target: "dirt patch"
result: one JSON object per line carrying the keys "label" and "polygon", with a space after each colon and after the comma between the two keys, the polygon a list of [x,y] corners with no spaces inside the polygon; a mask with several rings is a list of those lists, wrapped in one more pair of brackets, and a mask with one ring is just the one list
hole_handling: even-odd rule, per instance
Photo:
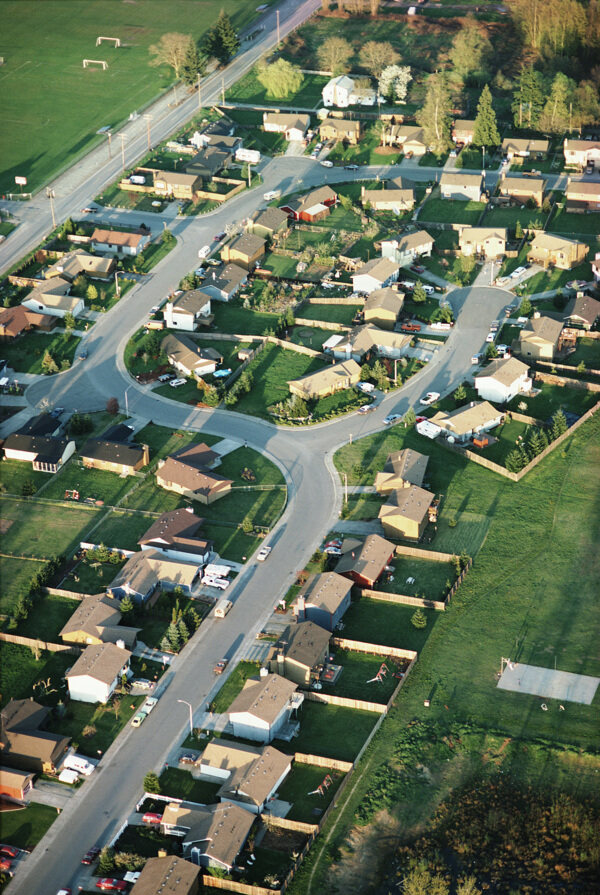
{"label": "dirt patch", "polygon": [[261,842],[261,847],[272,849],[277,851],[286,852],[300,851],[305,845],[307,838],[306,834],[300,832],[268,827]]}
{"label": "dirt patch", "polygon": [[352,828],[341,851],[341,860],[330,867],[327,890],[334,895],[345,895],[349,892],[368,891],[379,875],[379,869],[390,854],[396,849],[401,837],[401,824],[386,811],[381,811],[369,826]]}
{"label": "dirt patch", "polygon": [[1,518],[0,521],[0,534],[5,534],[9,529],[13,523],[14,520],[5,518]]}

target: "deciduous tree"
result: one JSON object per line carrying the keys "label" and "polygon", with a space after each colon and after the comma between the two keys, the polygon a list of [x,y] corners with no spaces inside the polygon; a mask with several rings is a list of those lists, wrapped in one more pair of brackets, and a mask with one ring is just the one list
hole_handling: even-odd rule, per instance
{"label": "deciduous tree", "polygon": [[379,78],[384,68],[395,64],[400,59],[399,55],[391,44],[385,41],[376,41],[372,40],[366,42],[360,51],[359,58],[362,66],[376,78]]}
{"label": "deciduous tree", "polygon": [[42,369],[43,373],[48,374],[53,374],[58,372],[59,368],[55,360],[50,351],[46,350],[42,360]]}
{"label": "deciduous tree", "polygon": [[549,95],[540,117],[539,124],[542,131],[558,134],[562,134],[568,128],[570,119],[569,110],[569,104],[573,98],[574,82],[560,71],[554,77]]}
{"label": "deciduous tree", "polygon": [[167,65],[173,69],[176,78],[180,77],[190,46],[193,42],[191,35],[177,32],[171,32],[162,35],[158,43],[150,46],[149,51],[150,55],[154,57],[149,64],[153,66]]}
{"label": "deciduous tree", "polygon": [[107,400],[106,405],[106,410],[109,414],[113,415],[117,415],[119,412],[119,402],[116,397],[112,397]]}
{"label": "deciduous tree", "polygon": [[427,90],[424,104],[417,116],[418,122],[423,129],[426,144],[432,147],[433,152],[440,155],[450,146],[451,110],[452,106],[445,76],[441,73],[430,75],[427,81]]}
{"label": "deciduous tree", "polygon": [[522,127],[526,125],[531,128],[536,128],[544,105],[545,96],[543,79],[540,73],[530,66],[525,66],[521,72],[516,89],[513,94],[512,108],[515,126]]}
{"label": "deciduous tree", "polygon": [[386,66],[381,73],[379,80],[379,93],[383,96],[389,99],[401,102],[405,101],[408,89],[408,85],[412,79],[411,71],[409,66],[400,66],[395,64]]}
{"label": "deciduous tree", "polygon": [[299,67],[295,66],[285,59],[281,58],[272,63],[261,67],[258,74],[258,80],[266,88],[268,97],[277,98],[286,98],[299,92],[304,80],[304,76]]}
{"label": "deciduous tree", "polygon": [[335,76],[347,70],[348,63],[354,52],[350,43],[345,39],[338,37],[330,37],[321,44],[317,51],[317,58],[319,66],[322,70],[331,71]]}
{"label": "deciduous tree", "polygon": [[468,17],[465,21],[464,27],[456,34],[449,57],[453,68],[451,77],[461,83],[470,80],[480,82],[485,79],[488,69],[488,63],[492,53],[492,47],[490,42],[479,24],[475,19]]}

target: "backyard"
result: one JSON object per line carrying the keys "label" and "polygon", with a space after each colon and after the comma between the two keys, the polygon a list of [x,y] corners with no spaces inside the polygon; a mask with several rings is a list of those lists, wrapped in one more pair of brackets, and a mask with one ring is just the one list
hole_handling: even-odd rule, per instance
{"label": "backyard", "polygon": [[435,610],[423,609],[428,625],[420,630],[411,624],[411,619],[416,611],[415,607],[382,602],[367,598],[362,598],[353,603],[344,616],[342,637],[352,640],[363,641],[388,647],[392,647],[420,652],[435,626],[441,613]]}
{"label": "backyard", "polygon": [[588,337],[583,336],[577,340],[577,346],[575,351],[562,360],[562,363],[575,366],[583,362],[587,368],[594,369],[600,369],[600,340],[596,340]]}
{"label": "backyard", "polygon": [[64,500],[67,492],[74,490],[79,492],[80,500],[92,499],[111,505],[117,504],[136,483],[136,476],[122,476],[108,471],[84,467],[77,460],[73,459],[60,470],[43,490],[43,499]]}
{"label": "backyard", "polygon": [[475,226],[486,207],[484,203],[473,201],[467,201],[444,199],[437,195],[426,200],[419,214],[419,222],[424,223],[429,221],[443,223],[447,222],[465,224]]}
{"label": "backyard", "polygon": [[559,408],[580,415],[597,403],[598,399],[597,393],[587,391],[583,389],[556,386],[542,383],[539,394],[535,397],[517,396],[508,404],[508,410],[519,410],[519,404],[523,401],[527,406],[525,413],[539,420],[544,421],[550,418]]}
{"label": "backyard", "polygon": [[299,107],[311,109],[315,107],[322,101],[322,90],[329,80],[327,77],[311,74],[305,75],[300,90],[284,98],[278,97],[269,97],[265,88],[258,79],[256,66],[226,91],[226,101],[254,105],[266,105],[273,104],[279,109],[289,104],[294,108]]}
{"label": "backyard", "polygon": [[39,559],[48,559],[62,553],[69,553],[77,547],[82,537],[97,519],[98,509],[72,506],[62,507],[59,514],[53,505],[2,497],[0,504],[5,527],[3,542],[3,553],[18,556],[24,555]]}
{"label": "backyard", "polygon": [[319,369],[323,366],[323,361],[317,358],[312,358],[268,344],[263,351],[251,362],[247,369],[253,376],[253,385],[251,391],[240,399],[233,409],[239,412],[269,418],[268,409],[272,405],[288,398],[290,393],[287,382]]}
{"label": "backyard", "polygon": [[175,798],[207,805],[217,803],[217,793],[221,784],[203,780],[195,779],[189,771],[170,767],[166,767],[162,772],[159,779],[162,793]]}
{"label": "backyard", "polygon": [[[56,705],[59,699],[64,698],[65,685],[62,679],[66,671],[73,663],[73,655],[42,651],[37,661],[30,648],[14,644],[2,642],[0,646],[0,706],[4,707],[11,699],[26,699],[34,695],[37,701],[45,705]],[[34,687],[40,681],[49,682],[48,688]],[[35,607],[31,613],[35,615]]]}
{"label": "backyard", "polygon": [[[336,650],[334,657],[334,664],[342,666],[342,672],[335,684],[323,684],[323,693],[336,696],[362,700],[383,705],[387,703],[399,683],[400,678],[394,675],[401,673],[395,662],[383,656],[377,656],[344,650]],[[379,680],[374,680],[385,662],[387,669]]]}
{"label": "backyard", "polygon": [[390,593],[398,593],[413,597],[418,596],[426,599],[439,601],[444,599],[449,588],[454,582],[456,576],[453,567],[447,562],[430,561],[402,555],[397,557],[392,561],[393,571],[390,576],[385,576],[376,584],[376,589]]}
{"label": "backyard", "polygon": [[44,594],[36,600],[35,607],[26,619],[19,622],[16,632],[19,636],[36,638],[40,638],[48,642],[60,643],[59,633],[79,605],[79,601],[61,596]]}
{"label": "backyard", "polygon": [[46,352],[50,353],[59,370],[64,366],[65,370],[73,363],[75,352],[80,341],[80,337],[65,333],[54,333],[30,332],[17,339],[10,341],[4,341],[2,348],[2,354],[8,365],[17,373],[43,374],[42,362]]}
{"label": "backyard", "polygon": [[299,711],[300,730],[299,735],[290,742],[274,740],[273,745],[285,753],[302,752],[309,754],[335,758],[345,761],[353,761],[365,742],[378,717],[377,713],[305,701]]}
{"label": "backyard", "polygon": [[378,165],[395,165],[402,159],[402,154],[398,148],[381,146],[380,131],[376,125],[365,127],[358,144],[345,146],[341,141],[337,143],[327,156],[329,160],[345,164]]}
{"label": "backyard", "polygon": [[[344,774],[330,769],[296,762],[292,765],[292,770],[278,790],[280,799],[292,803],[292,807],[286,818],[307,823],[317,823],[319,817],[326,809],[333,799],[343,779]],[[323,788],[323,793],[314,792],[324,781],[327,775],[331,782],[328,786]]]}
{"label": "backyard", "polygon": [[0,578],[2,585],[0,592],[0,614],[10,615],[17,599],[21,593],[27,590],[33,577],[46,565],[40,561],[23,560],[0,555]]}
{"label": "backyard", "polygon": [[[302,319],[335,323],[350,326],[358,311],[363,309],[361,304],[345,304],[335,305],[312,303],[306,302],[298,313],[298,317]],[[330,331],[329,335],[334,334]]]}

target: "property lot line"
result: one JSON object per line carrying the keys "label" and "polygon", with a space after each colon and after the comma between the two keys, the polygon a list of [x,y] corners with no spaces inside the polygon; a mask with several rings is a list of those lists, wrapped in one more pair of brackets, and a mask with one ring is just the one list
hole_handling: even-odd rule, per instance
{"label": "property lot line", "polygon": [[48,562],[47,558],[38,557],[32,556],[28,556],[12,554],[0,553],[0,557],[3,558],[11,559],[26,560],[38,562]]}

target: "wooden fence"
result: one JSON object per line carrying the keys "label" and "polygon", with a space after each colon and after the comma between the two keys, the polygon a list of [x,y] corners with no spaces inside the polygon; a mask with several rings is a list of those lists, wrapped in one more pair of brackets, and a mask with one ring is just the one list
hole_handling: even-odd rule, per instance
{"label": "wooden fence", "polygon": [[327,757],[305,753],[296,752],[294,755],[294,761],[299,764],[308,764],[328,769],[332,769],[344,773],[351,771],[354,763]]}
{"label": "wooden fence", "polygon": [[418,607],[434,609],[441,611],[445,610],[446,606],[446,602],[419,598],[406,595],[389,593],[367,589],[361,589],[361,597],[366,597],[378,601],[390,603],[408,605]]}
{"label": "wooden fence", "polygon": [[406,545],[397,545],[395,551],[397,555],[403,555],[421,559],[443,562],[450,562],[453,558],[453,554],[444,553],[436,551],[430,551],[419,548]]}
{"label": "wooden fence", "polygon": [[567,386],[573,388],[585,390],[593,392],[600,392],[600,384],[572,378],[557,375],[550,373],[545,373],[536,369],[536,382],[540,381],[561,387]]}
{"label": "wooden fence", "polygon": [[[536,363],[536,375],[539,377],[543,370],[539,370],[540,367],[558,370],[563,370],[568,373],[572,373],[577,369],[573,365],[569,365],[552,362],[542,361],[538,360]],[[600,370],[598,369],[586,367],[585,372],[589,374],[600,375]],[[564,378],[569,378],[567,377],[561,377],[561,381]]]}
{"label": "wooden fence", "polygon": [[363,299],[348,297],[322,297],[311,297],[306,299],[301,303],[310,305],[315,304],[336,306],[355,306],[365,302]]}
{"label": "wooden fence", "polygon": [[0,632],[0,641],[28,647],[32,649],[39,649],[57,653],[60,652],[78,656],[82,653],[82,649],[75,646],[71,646],[67,645],[48,642],[33,638],[19,636]]}
{"label": "wooden fence", "polygon": [[50,587],[44,587],[43,590],[46,594],[66,597],[72,599],[76,601],[80,601],[92,595],[84,593],[73,592],[66,590],[58,588]]}
{"label": "wooden fence", "polygon": [[411,660],[417,656],[416,651],[369,643],[338,637],[334,637],[332,640],[333,645],[339,648],[368,654],[393,658],[399,658]]}
{"label": "wooden fence", "polygon": [[319,824],[311,824],[267,814],[262,814],[261,818],[268,827],[283,829],[304,833],[308,835],[313,835],[319,831]]}
{"label": "wooden fence", "polygon": [[240,893],[243,895],[283,895],[287,886],[277,889],[262,887],[238,882],[228,879],[222,879],[208,875],[204,875],[201,877],[204,887],[225,890],[229,892]]}
{"label": "wooden fence", "polygon": [[315,320],[307,318],[296,317],[295,320],[296,324],[303,326],[328,330],[339,332],[350,332],[353,328],[350,326],[328,321]]}
{"label": "wooden fence", "polygon": [[338,696],[321,692],[307,691],[304,694],[306,700],[324,704],[329,704],[334,705],[381,714],[386,712],[386,708],[385,704],[377,703],[364,700]]}

